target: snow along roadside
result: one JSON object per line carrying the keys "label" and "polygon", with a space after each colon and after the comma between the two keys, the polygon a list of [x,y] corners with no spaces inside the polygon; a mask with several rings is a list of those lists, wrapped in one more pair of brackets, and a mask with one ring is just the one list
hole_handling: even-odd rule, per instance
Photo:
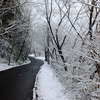
{"label": "snow along roadside", "polygon": [[64,92],[63,88],[61,84],[55,75],[54,70],[53,72],[53,68],[52,70],[49,65],[45,62],[44,63],[44,64],[41,68],[41,69],[38,74],[36,79],[35,88],[33,90],[33,100],[69,100],[66,94],[64,94]]}
{"label": "snow along roadside", "polygon": [[[5,63],[6,61],[2,59],[0,59],[0,71],[4,71],[12,68],[18,67],[22,65],[25,65],[30,63],[32,62],[28,59],[24,62],[20,62],[20,64],[18,63],[11,63],[11,65],[7,65],[9,64]],[[37,59],[40,59],[44,61],[44,57],[36,57],[33,55],[35,54],[31,54],[28,56],[33,57],[34,57]]]}
{"label": "snow along roadside", "polygon": [[4,71],[12,68],[18,67],[22,65],[25,65],[30,63],[30,60],[28,58],[27,61],[23,62],[20,63],[20,65],[17,63],[11,63],[11,65],[8,65],[6,62],[5,64],[3,60],[0,61],[0,71]]}

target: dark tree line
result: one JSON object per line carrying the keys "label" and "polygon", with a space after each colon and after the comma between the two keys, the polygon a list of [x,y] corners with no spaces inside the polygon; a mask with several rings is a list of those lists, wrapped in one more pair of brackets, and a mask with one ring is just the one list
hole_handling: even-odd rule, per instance
{"label": "dark tree line", "polygon": [[26,17],[23,13],[22,4],[19,4],[21,3],[17,1],[19,0],[1,0],[0,3],[0,56],[2,59],[6,59],[6,60],[10,66],[11,61],[12,62],[16,62],[14,61],[18,62],[19,60],[24,61],[26,60],[29,52],[29,43],[28,39],[29,35],[29,28],[28,26],[29,18]]}

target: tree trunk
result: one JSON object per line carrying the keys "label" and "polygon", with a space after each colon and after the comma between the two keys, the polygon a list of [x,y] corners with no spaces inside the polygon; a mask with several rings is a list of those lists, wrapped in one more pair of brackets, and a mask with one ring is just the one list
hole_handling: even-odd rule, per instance
{"label": "tree trunk", "polygon": [[13,40],[12,45],[11,52],[9,57],[9,61],[8,65],[10,65],[11,61],[11,59],[13,52],[14,46],[14,42]]}
{"label": "tree trunk", "polygon": [[20,57],[24,47],[25,41],[24,39],[23,44],[20,51],[18,56],[16,60],[16,63],[18,61]]}
{"label": "tree trunk", "polygon": [[58,48],[58,51],[61,58],[64,64],[64,68],[66,72],[67,70],[67,65],[66,67],[65,62],[66,62],[63,55],[62,50],[59,46]]}
{"label": "tree trunk", "polygon": [[[93,20],[93,14],[94,6],[91,6],[90,12],[89,25],[89,29],[88,33],[90,36],[90,40],[92,40],[92,29],[93,23],[92,18]],[[92,0],[91,3],[93,5],[95,5],[95,0]]]}

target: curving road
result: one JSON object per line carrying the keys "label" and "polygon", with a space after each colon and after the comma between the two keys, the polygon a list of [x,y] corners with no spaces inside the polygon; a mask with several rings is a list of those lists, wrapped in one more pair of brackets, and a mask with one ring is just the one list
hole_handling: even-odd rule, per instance
{"label": "curving road", "polygon": [[40,66],[44,65],[43,64],[43,61],[35,59],[36,58],[29,57],[29,58],[31,61],[31,63],[26,65],[24,65],[14,68],[4,71],[0,72],[0,100],[32,100],[33,95],[33,91],[32,91],[34,86],[36,74],[37,74],[40,68]]}

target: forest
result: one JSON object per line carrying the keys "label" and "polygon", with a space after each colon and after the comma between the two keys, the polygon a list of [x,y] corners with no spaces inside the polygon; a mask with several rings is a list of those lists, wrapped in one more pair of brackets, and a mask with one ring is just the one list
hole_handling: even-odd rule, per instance
{"label": "forest", "polygon": [[[5,63],[9,65],[12,63],[19,63],[26,61],[28,57],[28,55],[34,53],[35,56],[44,56],[46,61],[50,64],[52,69],[56,72],[56,76],[63,85],[64,89],[65,89],[65,93],[70,92],[70,96],[75,99],[71,99],[73,100],[100,100],[100,1],[98,0],[1,0],[0,3],[0,55],[1,63]],[[92,99],[87,99],[88,97]]]}

